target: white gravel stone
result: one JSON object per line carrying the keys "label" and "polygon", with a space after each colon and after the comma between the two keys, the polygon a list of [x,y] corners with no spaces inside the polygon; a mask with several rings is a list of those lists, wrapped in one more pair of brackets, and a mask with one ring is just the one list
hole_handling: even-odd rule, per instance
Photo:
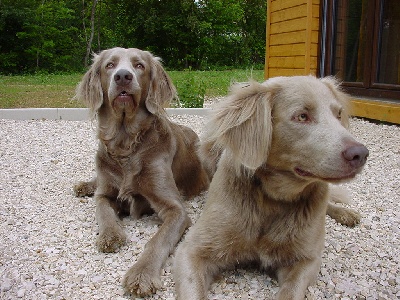
{"label": "white gravel stone", "polygon": [[[0,299],[128,299],[121,286],[122,277],[141,253],[145,244],[158,229],[157,218],[151,216],[135,221],[125,218],[123,225],[130,242],[114,254],[99,253],[94,246],[98,229],[94,216],[95,204],[91,198],[76,198],[73,194],[72,187],[75,182],[91,178],[94,174],[94,157],[97,146],[94,121],[28,121],[0,120],[0,288]],[[354,118],[351,122],[352,132],[370,149],[370,156],[363,173],[346,186],[352,193],[354,200],[350,206],[362,213],[361,224],[353,229],[344,227],[327,218],[327,234],[321,269],[317,282],[308,289],[307,299],[399,299],[400,295],[400,209],[400,126],[380,125]],[[277,282],[264,273],[255,269],[240,269],[225,272],[212,284],[209,299],[271,299],[278,289]],[[149,299],[175,299],[174,283],[171,274],[172,257],[170,256],[162,273],[163,288]],[[188,125],[200,134],[206,117],[181,115],[170,117],[177,122]],[[206,193],[184,204],[191,218],[195,222],[202,210]]]}

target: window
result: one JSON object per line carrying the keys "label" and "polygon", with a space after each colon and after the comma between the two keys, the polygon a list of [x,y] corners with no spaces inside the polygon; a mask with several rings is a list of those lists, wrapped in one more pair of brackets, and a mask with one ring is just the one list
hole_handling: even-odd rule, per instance
{"label": "window", "polygon": [[343,81],[344,88],[352,95],[394,99],[400,101],[400,6],[398,0],[322,0],[319,72],[320,76],[334,75]]}

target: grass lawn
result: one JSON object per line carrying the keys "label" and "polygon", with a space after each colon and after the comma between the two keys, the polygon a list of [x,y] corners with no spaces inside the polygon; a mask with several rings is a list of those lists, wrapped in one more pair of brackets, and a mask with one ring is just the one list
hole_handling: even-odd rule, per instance
{"label": "grass lawn", "polygon": [[[75,88],[84,74],[54,75],[41,75],[11,76],[0,76],[0,108],[56,107],[58,108],[81,107],[85,106],[78,101],[72,100]],[[188,82],[192,87],[191,92],[198,88],[204,91],[205,95],[210,97],[226,95],[228,87],[232,82],[239,81],[247,81],[250,77],[261,82],[263,79],[264,70],[228,70],[224,71],[167,71],[176,86],[180,95],[186,94],[183,90],[188,88]]]}

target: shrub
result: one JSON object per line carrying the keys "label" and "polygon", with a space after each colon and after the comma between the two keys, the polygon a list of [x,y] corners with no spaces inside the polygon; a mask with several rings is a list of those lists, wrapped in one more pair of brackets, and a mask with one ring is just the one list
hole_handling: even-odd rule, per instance
{"label": "shrub", "polygon": [[179,100],[178,106],[186,108],[202,108],[203,106],[205,96],[206,92],[206,88],[204,82],[196,77],[191,71],[186,71],[183,79],[176,83],[178,92]]}

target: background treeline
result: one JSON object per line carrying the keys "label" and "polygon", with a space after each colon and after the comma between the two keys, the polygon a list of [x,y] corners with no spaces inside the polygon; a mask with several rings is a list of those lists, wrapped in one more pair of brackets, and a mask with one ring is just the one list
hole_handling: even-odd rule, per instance
{"label": "background treeline", "polygon": [[90,62],[91,53],[114,46],[133,47],[149,50],[161,57],[168,68],[176,70],[187,69],[207,70],[227,67],[260,67],[264,64],[266,0],[103,0],[0,0],[0,74],[15,74],[39,72],[49,72],[53,73],[82,71]]}

